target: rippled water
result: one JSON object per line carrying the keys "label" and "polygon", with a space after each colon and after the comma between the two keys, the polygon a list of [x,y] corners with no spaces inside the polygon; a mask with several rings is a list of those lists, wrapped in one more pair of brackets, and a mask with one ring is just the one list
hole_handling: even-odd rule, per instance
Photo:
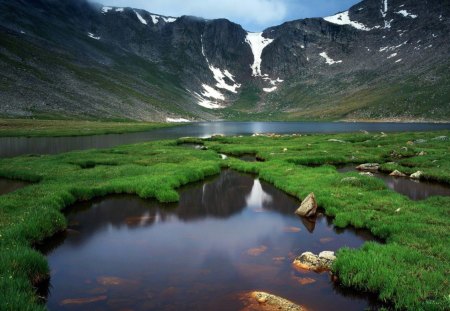
{"label": "rippled water", "polygon": [[247,135],[255,133],[265,133],[269,132],[282,134],[299,133],[324,133],[355,132],[361,130],[365,130],[373,132],[414,131],[421,131],[450,129],[450,124],[404,123],[362,123],[356,122],[352,123],[340,122],[203,122],[184,126],[160,129],[146,132],[75,137],[36,137],[32,138],[20,137],[0,137],[0,157],[9,157],[27,154],[52,154],[76,150],[96,148],[106,148],[124,144],[128,144],[161,139],[173,139],[186,136],[197,137],[208,137],[215,134],[234,135]]}
{"label": "rippled water", "polygon": [[320,215],[313,221],[297,217],[294,213],[300,202],[270,185],[251,176],[227,170],[214,179],[183,188],[180,192],[180,203],[165,205],[149,200],[143,200],[133,196],[114,196],[77,204],[68,210],[69,230],[47,242],[42,249],[47,255],[51,271],[51,279],[47,305],[50,310],[236,310],[243,306],[237,296],[244,291],[264,290],[281,296],[305,306],[310,310],[362,310],[375,304],[369,297],[334,285],[328,273],[319,274],[295,270],[291,264],[295,256],[307,251],[336,250],[342,246],[359,247],[364,241],[372,239],[365,231],[347,230],[335,230],[326,216]]}

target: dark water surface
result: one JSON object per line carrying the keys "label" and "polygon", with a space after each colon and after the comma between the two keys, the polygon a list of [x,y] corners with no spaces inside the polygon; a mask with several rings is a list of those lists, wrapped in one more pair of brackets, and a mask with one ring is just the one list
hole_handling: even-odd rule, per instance
{"label": "dark water surface", "polygon": [[[389,188],[395,191],[408,197],[413,200],[422,200],[427,198],[431,196],[450,196],[450,186],[443,184],[424,181],[413,180],[408,177],[399,177],[389,176],[388,174],[380,172],[373,173],[376,177],[382,179]],[[338,171],[342,173],[351,172],[358,172],[356,169],[356,165],[343,166],[345,167],[338,168]]]}
{"label": "dark water surface", "polygon": [[224,170],[219,177],[183,188],[180,192],[180,203],[165,205],[149,200],[143,200],[133,196],[114,196],[77,204],[69,209],[67,216],[70,229],[64,234],[55,237],[45,244],[42,250],[47,254],[51,272],[51,284],[49,290],[47,307],[51,310],[238,310],[242,307],[238,297],[243,291],[264,290],[281,296],[303,305],[310,310],[363,310],[377,305],[373,298],[337,287],[331,281],[328,273],[319,274],[295,270],[291,264],[295,256],[307,251],[336,250],[344,246],[356,248],[372,237],[364,231],[334,229],[328,218],[320,214],[314,223],[293,215],[300,202],[270,185],[251,176]]}
{"label": "dark water surface", "polygon": [[106,148],[124,144],[128,144],[153,140],[168,139],[173,139],[186,136],[199,137],[208,137],[215,134],[234,135],[247,135],[255,133],[265,133],[269,132],[282,134],[299,133],[326,133],[353,132],[361,130],[366,130],[371,132],[416,131],[441,130],[450,129],[450,124],[406,123],[370,123],[322,122],[206,122],[202,123],[194,123],[189,125],[155,130],[146,132],[118,134],[72,137],[35,137],[31,138],[21,137],[0,137],[0,157],[9,157],[27,154],[53,154],[75,150],[98,148]]}
{"label": "dark water surface", "polygon": [[0,195],[6,194],[14,191],[29,185],[29,183],[21,181],[8,179],[0,178]]}

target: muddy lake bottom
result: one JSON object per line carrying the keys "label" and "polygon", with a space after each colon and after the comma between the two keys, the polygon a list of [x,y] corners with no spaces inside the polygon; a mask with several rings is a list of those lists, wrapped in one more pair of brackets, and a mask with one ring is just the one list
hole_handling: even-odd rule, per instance
{"label": "muddy lake bottom", "polygon": [[143,200],[135,196],[111,196],[77,204],[67,209],[68,230],[46,241],[39,249],[47,255],[51,272],[51,281],[45,289],[47,307],[52,310],[235,310],[244,307],[240,297],[245,292],[261,290],[286,298],[311,310],[360,310],[377,307],[378,303],[374,297],[339,287],[331,281],[329,273],[320,274],[295,269],[292,264],[293,259],[305,251],[319,252],[325,250],[335,251],[344,246],[356,248],[372,238],[366,231],[334,228],[330,220],[321,213],[312,221],[297,217],[294,212],[301,202],[251,175],[224,170],[218,177],[180,189],[180,201],[176,204],[161,204],[152,200]]}

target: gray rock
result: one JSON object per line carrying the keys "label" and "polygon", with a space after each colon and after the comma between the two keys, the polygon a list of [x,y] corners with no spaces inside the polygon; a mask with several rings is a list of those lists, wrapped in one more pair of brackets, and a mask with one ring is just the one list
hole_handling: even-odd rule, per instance
{"label": "gray rock", "polygon": [[415,179],[421,179],[423,175],[423,172],[422,171],[418,171],[410,175],[410,178]]}
{"label": "gray rock", "polygon": [[310,193],[302,202],[300,206],[295,212],[298,215],[304,217],[309,217],[314,216],[317,210],[317,204],[316,199],[314,193]]}
{"label": "gray rock", "polygon": [[380,166],[380,164],[376,163],[364,163],[366,164],[362,164],[356,167],[356,169],[362,171],[366,171],[375,172],[379,170]]}
{"label": "gray rock", "polygon": [[323,251],[317,255],[311,252],[303,252],[300,256],[296,257],[293,263],[295,267],[302,269],[307,270],[318,272],[321,272],[330,270],[333,263],[336,258],[334,252],[330,251]]}
{"label": "gray rock", "polygon": [[389,174],[390,176],[399,177],[406,177],[406,174],[403,173],[397,170],[395,170]]}

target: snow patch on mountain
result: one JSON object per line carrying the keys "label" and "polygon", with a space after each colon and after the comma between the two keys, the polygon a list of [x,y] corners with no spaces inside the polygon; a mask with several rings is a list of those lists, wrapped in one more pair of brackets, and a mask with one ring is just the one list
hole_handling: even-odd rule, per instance
{"label": "snow patch on mountain", "polygon": [[204,90],[205,91],[201,94],[205,97],[217,99],[221,100],[225,100],[225,98],[223,94],[212,87],[208,85],[204,84],[201,84]]}
{"label": "snow patch on mountain", "polygon": [[166,120],[166,122],[173,123],[185,123],[190,122],[192,121],[182,118],[171,118],[167,117]]}
{"label": "snow patch on mountain", "polygon": [[237,89],[241,87],[241,84],[236,84],[230,85],[225,81],[225,77],[234,82],[234,76],[227,70],[222,71],[221,69],[213,66],[214,65],[209,65],[209,69],[213,72],[214,78],[217,82],[216,87],[223,89],[225,89],[233,93],[237,93]]}
{"label": "snow patch on mountain", "polygon": [[270,93],[276,90],[277,88],[277,86],[274,86],[270,88],[263,88],[263,91],[269,93]]}
{"label": "snow patch on mountain", "polygon": [[[202,55],[204,56],[209,68],[213,74],[214,78],[216,81],[216,87],[227,90],[233,93],[237,93],[237,89],[241,88],[241,84],[236,83],[234,77],[227,69],[223,70],[211,64],[209,60],[206,55],[203,43],[203,36],[201,36],[201,41]],[[232,82],[234,82],[235,83],[231,85],[229,84],[225,81],[226,78]]]}
{"label": "snow patch on mountain", "polygon": [[96,40],[100,40],[101,38],[102,37],[96,36],[92,33],[88,32],[88,37],[89,37]]}
{"label": "snow patch on mountain", "polygon": [[327,64],[330,65],[342,63],[344,61],[340,60],[336,61],[329,57],[327,53],[325,52],[321,52],[323,53],[318,54],[325,59]]}
{"label": "snow patch on mountain", "polygon": [[134,11],[137,17],[142,24],[147,25],[147,21],[136,11]]}
{"label": "snow patch on mountain", "polygon": [[107,13],[112,10],[114,9],[111,7],[109,7],[103,6],[101,11],[102,11],[103,14]]}
{"label": "snow patch on mountain", "polygon": [[116,8],[115,11],[118,12],[123,12],[124,10],[124,8]]}
{"label": "snow patch on mountain", "polygon": [[262,76],[261,70],[262,58],[262,53],[265,47],[266,47],[275,40],[268,38],[264,38],[262,32],[256,33],[248,32],[245,41],[250,45],[254,58],[254,62],[251,66],[252,70],[252,75],[256,77],[257,76]]}
{"label": "snow patch on mountain", "polygon": [[322,18],[331,23],[339,25],[349,25],[357,29],[365,31],[369,31],[373,29],[371,28],[370,28],[361,23],[354,21],[351,20],[349,16],[349,11],[344,11],[346,12],[339,13],[335,15],[327,17]]}
{"label": "snow patch on mountain", "polygon": [[169,17],[153,14],[149,15],[151,16],[153,24],[157,24],[160,20],[162,20],[167,23],[169,23],[173,22],[177,20],[178,19],[173,17]]}
{"label": "snow patch on mountain", "polygon": [[409,17],[414,19],[418,17],[418,15],[415,15],[410,13],[406,10],[401,10],[397,12],[394,13],[399,14],[405,17]]}
{"label": "snow patch on mountain", "polygon": [[395,57],[399,54],[398,53],[394,53],[390,55],[386,58],[389,59]]}

